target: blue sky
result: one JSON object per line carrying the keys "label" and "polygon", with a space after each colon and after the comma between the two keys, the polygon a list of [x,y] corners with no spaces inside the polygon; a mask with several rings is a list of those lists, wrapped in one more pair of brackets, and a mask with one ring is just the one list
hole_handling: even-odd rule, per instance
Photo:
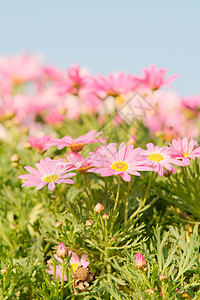
{"label": "blue sky", "polygon": [[75,63],[85,66],[93,73],[101,73],[105,74],[121,70],[140,75],[142,67],[147,67],[154,62],[158,67],[166,67],[169,74],[179,73],[179,77],[173,84],[174,89],[183,96],[200,94],[200,1],[176,0],[144,0],[71,0],[36,0],[32,1],[18,0],[0,1],[0,55],[17,54],[27,51],[41,53],[44,57],[45,61],[54,64],[64,69]]}

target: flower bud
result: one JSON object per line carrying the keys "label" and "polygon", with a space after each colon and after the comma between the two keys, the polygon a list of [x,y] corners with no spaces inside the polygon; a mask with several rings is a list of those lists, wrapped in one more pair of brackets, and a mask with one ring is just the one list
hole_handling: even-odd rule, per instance
{"label": "flower bud", "polygon": [[10,158],[10,162],[12,163],[16,162],[14,163],[19,162],[19,158],[20,159],[18,154],[13,154]]}
{"label": "flower bud", "polygon": [[105,210],[104,206],[100,203],[99,204],[98,202],[94,208],[94,212],[97,213],[101,213]]}
{"label": "flower bud", "polygon": [[1,270],[1,274],[4,275],[6,274],[7,270],[6,268],[2,269]]}
{"label": "flower bud", "polygon": [[57,228],[61,227],[63,223],[61,221],[57,221],[55,225],[56,229]]}
{"label": "flower bud", "polygon": [[161,274],[160,275],[159,277],[161,281],[165,281],[168,277],[167,274],[163,274],[165,273]]}
{"label": "flower bud", "polygon": [[139,252],[135,255],[135,260],[134,264],[136,268],[140,269],[144,269],[144,266],[145,268],[147,263],[146,260],[143,255]]}
{"label": "flower bud", "polygon": [[16,297],[20,297],[21,293],[20,289],[17,293],[16,291],[16,295],[15,293]]}
{"label": "flower bud", "polygon": [[103,214],[102,218],[105,220],[108,220],[109,219],[109,215],[107,214]]}
{"label": "flower bud", "polygon": [[165,170],[163,174],[165,177],[170,177],[172,173],[173,172],[169,170]]}
{"label": "flower bud", "polygon": [[66,246],[62,243],[60,243],[57,248],[57,255],[58,257],[63,259],[64,258],[66,257],[68,252]]}
{"label": "flower bud", "polygon": [[93,220],[89,219],[87,220],[86,221],[86,226],[91,227],[93,224]]}
{"label": "flower bud", "polygon": [[144,292],[147,292],[149,294],[154,294],[155,293],[155,289],[151,288],[149,289],[148,289]]}
{"label": "flower bud", "polygon": [[24,148],[26,149],[30,149],[31,148],[31,144],[27,142],[24,144]]}
{"label": "flower bud", "polygon": [[17,167],[18,167],[18,164],[20,159],[18,154],[14,154],[10,157],[10,161],[12,165],[12,166]]}

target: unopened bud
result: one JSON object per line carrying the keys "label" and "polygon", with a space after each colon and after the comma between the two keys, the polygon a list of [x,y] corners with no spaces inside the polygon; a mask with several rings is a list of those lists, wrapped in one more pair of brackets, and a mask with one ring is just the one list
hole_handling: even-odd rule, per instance
{"label": "unopened bud", "polygon": [[107,214],[103,214],[102,218],[105,220],[108,220],[109,219],[109,215]]}
{"label": "unopened bud", "polygon": [[4,275],[6,274],[7,270],[6,268],[2,269],[1,270],[1,274]]}
{"label": "unopened bud", "polygon": [[55,225],[56,229],[57,228],[61,227],[63,223],[61,221],[57,221]]}
{"label": "unopened bud", "polygon": [[163,174],[165,177],[170,177],[172,173],[173,172],[169,170],[165,170]]}
{"label": "unopened bud", "polygon": [[31,147],[30,143],[26,142],[24,145],[25,150],[26,149],[30,149]]}
{"label": "unopened bud", "polygon": [[21,291],[17,291],[19,292],[16,292],[16,296],[19,297],[21,295]]}
{"label": "unopened bud", "polygon": [[50,265],[53,265],[54,263],[53,259],[51,258],[46,262]]}
{"label": "unopened bud", "polygon": [[155,292],[156,291],[152,288],[148,289],[144,292],[147,292],[149,294],[154,294]]}
{"label": "unopened bud", "polygon": [[93,220],[89,219],[90,220],[86,220],[86,226],[91,227],[93,224]]}
{"label": "unopened bud", "polygon": [[140,269],[144,269],[144,266],[145,268],[147,263],[146,260],[143,255],[139,252],[135,255],[135,260],[134,264],[136,268]]}
{"label": "unopened bud", "polygon": [[67,249],[66,246],[62,243],[60,243],[57,248],[57,255],[58,257],[63,259],[64,258],[66,257],[68,252],[67,253]]}
{"label": "unopened bud", "polygon": [[160,275],[159,277],[161,281],[165,281],[168,277],[167,274],[163,274],[165,273],[161,274]]}
{"label": "unopened bud", "polygon": [[18,162],[20,158],[19,159],[19,155],[15,153],[16,154],[14,154],[10,157],[10,161],[13,162]]}
{"label": "unopened bud", "polygon": [[10,159],[10,161],[13,167],[18,167],[19,163],[19,159],[20,159],[18,154],[13,154]]}
{"label": "unopened bud", "polygon": [[99,204],[98,202],[94,208],[94,212],[97,213],[101,213],[105,210],[104,206],[100,203]]}

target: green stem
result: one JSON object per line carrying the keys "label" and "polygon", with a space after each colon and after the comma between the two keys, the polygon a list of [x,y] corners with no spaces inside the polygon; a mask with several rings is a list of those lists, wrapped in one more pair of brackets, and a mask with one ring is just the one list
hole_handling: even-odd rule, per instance
{"label": "green stem", "polygon": [[146,283],[149,288],[153,288],[152,287],[147,277],[145,272],[143,271],[141,271],[143,275],[143,277]]}
{"label": "green stem", "polygon": [[131,220],[140,212],[144,205],[145,205],[149,190],[150,190],[150,188],[154,175],[154,170],[151,174],[149,181],[144,197],[142,201],[141,200],[138,208],[130,217],[129,220]]}
{"label": "green stem", "polygon": [[175,186],[171,178],[170,177],[168,178],[170,182],[174,189],[175,187]]}
{"label": "green stem", "polygon": [[63,258],[62,261],[62,273],[61,288],[61,299],[64,299],[64,281],[65,267],[65,263]]}
{"label": "green stem", "polygon": [[117,208],[117,207],[119,199],[120,190],[121,180],[121,176],[119,175],[118,183],[118,187],[116,196],[114,208],[113,213],[114,216]]}
{"label": "green stem", "polygon": [[70,205],[65,202],[63,198],[60,194],[56,188],[55,189],[56,194],[58,197],[63,203],[67,208],[70,213],[78,220],[76,215],[71,208]]}
{"label": "green stem", "polygon": [[[109,256],[108,240],[107,224],[107,220],[105,220],[105,260],[107,260],[108,260]],[[108,282],[112,283],[111,282],[111,265],[106,261],[107,275]]]}
{"label": "green stem", "polygon": [[188,176],[187,167],[185,166],[186,167],[182,167],[183,174],[186,184],[190,193],[192,190],[188,180]]}
{"label": "green stem", "polygon": [[128,185],[127,196],[125,200],[125,204],[124,219],[124,224],[126,228],[128,217],[128,210],[129,196],[131,184],[131,181],[129,181]]}
{"label": "green stem", "polygon": [[94,198],[92,189],[91,184],[90,177],[88,173],[87,175],[87,179],[88,187],[90,191],[92,202],[93,208],[94,206]]}
{"label": "green stem", "polygon": [[199,167],[197,158],[196,156],[195,160],[196,174],[200,173],[199,172]]}

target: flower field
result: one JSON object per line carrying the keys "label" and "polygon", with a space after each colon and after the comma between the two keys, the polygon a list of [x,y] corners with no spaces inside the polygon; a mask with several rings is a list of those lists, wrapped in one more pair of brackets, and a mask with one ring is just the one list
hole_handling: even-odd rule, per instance
{"label": "flower field", "polygon": [[172,85],[179,75],[168,75],[166,69],[159,69],[154,65],[144,68],[140,74],[129,74],[122,72],[105,76],[100,74],[93,75],[84,68],[74,65],[63,71],[53,65],[45,65],[39,57],[31,54],[23,54],[18,56],[2,57],[0,61],[0,259],[0,299],[98,299],[133,299],[137,300],[156,299],[170,300],[181,299],[200,299],[200,241],[199,237],[200,207],[200,171],[199,167],[200,147],[198,143],[200,136],[200,96],[194,95],[185,98],[173,91]]}

